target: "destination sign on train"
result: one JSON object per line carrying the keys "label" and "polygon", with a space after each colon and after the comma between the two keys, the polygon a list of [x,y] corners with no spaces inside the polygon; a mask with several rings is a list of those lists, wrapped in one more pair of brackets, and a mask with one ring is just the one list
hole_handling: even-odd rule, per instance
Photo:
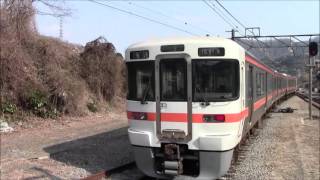
{"label": "destination sign on train", "polygon": [[215,47],[213,48],[199,48],[198,51],[198,55],[201,56],[224,56],[225,54],[225,49],[221,47]]}
{"label": "destination sign on train", "polygon": [[149,51],[147,50],[143,50],[139,51],[131,51],[130,54],[130,59],[148,59],[149,57]]}
{"label": "destination sign on train", "polygon": [[165,45],[161,46],[161,52],[173,52],[180,51],[184,51],[184,46],[183,44],[179,44],[177,45]]}

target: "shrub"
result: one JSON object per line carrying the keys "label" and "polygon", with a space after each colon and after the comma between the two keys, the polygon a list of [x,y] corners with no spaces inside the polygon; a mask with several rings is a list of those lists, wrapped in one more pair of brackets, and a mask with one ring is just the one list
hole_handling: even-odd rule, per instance
{"label": "shrub", "polygon": [[94,113],[98,111],[98,108],[96,102],[89,102],[91,103],[87,103],[87,108],[90,110],[88,111],[94,112]]}
{"label": "shrub", "polygon": [[26,110],[30,110],[34,115],[44,118],[56,118],[59,114],[56,108],[52,106],[49,102],[49,100],[47,95],[45,92],[38,90],[31,90],[33,91],[26,92],[26,93],[21,99],[22,104],[23,106]]}
{"label": "shrub", "polygon": [[46,95],[42,92],[36,90],[36,91],[31,92],[31,93],[27,99],[28,107],[33,110],[35,110],[35,111],[40,109],[46,106],[47,104],[47,99]]}
{"label": "shrub", "polygon": [[80,56],[80,73],[87,83],[90,90],[100,99],[101,98],[106,101],[110,101],[116,96],[122,94],[124,77],[123,76],[123,72],[124,64],[122,56],[116,53],[114,47],[111,42],[110,44],[105,38],[101,37],[86,44],[84,51]]}
{"label": "shrub", "polygon": [[5,103],[1,105],[1,110],[3,113],[7,113],[12,114],[16,112],[17,111],[17,107],[16,105],[9,102],[5,102]]}

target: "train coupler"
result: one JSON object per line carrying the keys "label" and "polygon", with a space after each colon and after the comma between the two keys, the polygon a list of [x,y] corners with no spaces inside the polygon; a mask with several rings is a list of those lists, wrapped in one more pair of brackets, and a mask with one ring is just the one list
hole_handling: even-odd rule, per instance
{"label": "train coupler", "polygon": [[180,161],[164,161],[164,174],[169,175],[174,175],[174,176],[182,174],[183,172],[182,162]]}
{"label": "train coupler", "polygon": [[177,144],[165,144],[164,147],[164,160],[163,164],[164,174],[171,175],[179,175],[183,173],[183,165],[182,161],[183,159],[180,155],[180,146]]}

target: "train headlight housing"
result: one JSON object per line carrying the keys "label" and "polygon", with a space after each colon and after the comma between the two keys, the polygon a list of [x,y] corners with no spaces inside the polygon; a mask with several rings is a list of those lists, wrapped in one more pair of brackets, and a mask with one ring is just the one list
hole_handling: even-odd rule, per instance
{"label": "train headlight housing", "polygon": [[148,118],[147,113],[143,112],[131,112],[130,115],[129,119],[140,120],[148,120]]}
{"label": "train headlight housing", "polygon": [[221,114],[217,114],[213,115],[203,115],[203,122],[212,123],[221,122],[225,122],[225,115]]}

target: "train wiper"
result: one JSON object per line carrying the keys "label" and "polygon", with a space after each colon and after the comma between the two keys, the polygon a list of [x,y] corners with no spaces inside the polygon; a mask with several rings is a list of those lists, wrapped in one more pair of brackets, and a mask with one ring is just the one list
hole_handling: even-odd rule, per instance
{"label": "train wiper", "polygon": [[146,88],[145,90],[144,88],[143,96],[140,102],[142,104],[147,104],[146,99],[148,95],[149,90],[151,86],[151,82],[149,78],[148,83],[148,84]]}
{"label": "train wiper", "polygon": [[207,98],[207,92],[206,91],[203,93],[201,93],[199,88],[196,88],[196,90],[200,96],[199,101],[200,99],[200,103],[202,106],[206,106],[205,107],[210,105],[210,102],[208,102],[206,96]]}
{"label": "train wiper", "polygon": [[210,105],[210,102],[208,102],[207,98],[202,97],[203,101],[200,101],[200,103],[202,106],[206,106],[205,107]]}
{"label": "train wiper", "polygon": [[226,100],[231,100],[233,98],[227,97],[224,95],[223,95],[218,98]]}

